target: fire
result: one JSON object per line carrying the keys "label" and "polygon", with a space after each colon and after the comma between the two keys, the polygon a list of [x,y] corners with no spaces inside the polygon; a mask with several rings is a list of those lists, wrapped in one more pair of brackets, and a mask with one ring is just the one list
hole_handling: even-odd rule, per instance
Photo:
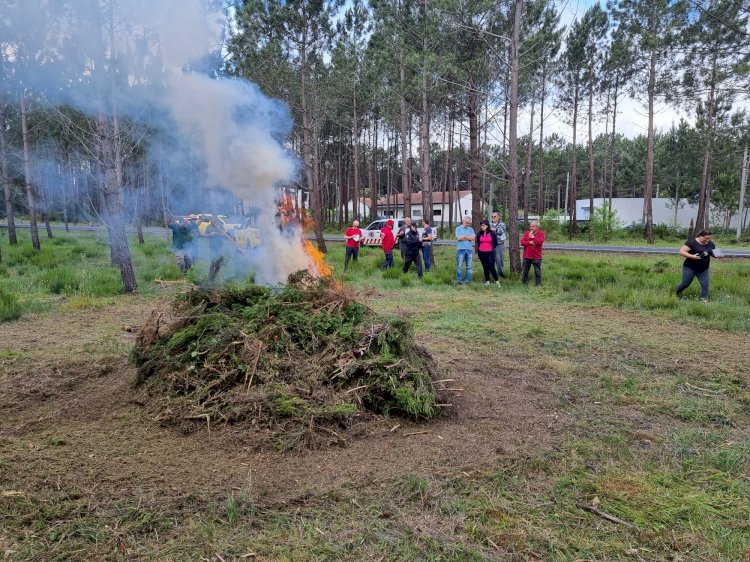
{"label": "fire", "polygon": [[303,247],[305,252],[310,258],[310,265],[309,270],[312,275],[320,277],[320,276],[329,277],[331,276],[332,272],[331,268],[325,263],[324,256],[309,240],[303,239]]}

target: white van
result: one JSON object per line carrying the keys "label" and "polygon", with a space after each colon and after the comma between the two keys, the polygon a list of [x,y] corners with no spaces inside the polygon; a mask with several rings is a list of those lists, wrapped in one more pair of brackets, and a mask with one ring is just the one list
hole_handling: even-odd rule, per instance
{"label": "white van", "polygon": [[[363,233],[363,237],[359,244],[363,246],[382,246],[382,240],[381,229],[386,226],[388,219],[379,219],[362,229]],[[392,229],[395,236],[400,228],[404,225],[404,218],[392,219],[394,224],[393,223]],[[433,225],[433,240],[437,240],[437,230]],[[421,238],[424,229],[419,226],[418,231]],[[417,223],[420,224],[421,220]]]}

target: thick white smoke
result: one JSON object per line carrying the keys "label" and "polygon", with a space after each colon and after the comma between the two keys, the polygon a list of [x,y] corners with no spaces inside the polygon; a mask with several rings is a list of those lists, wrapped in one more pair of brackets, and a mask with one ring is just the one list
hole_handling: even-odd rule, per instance
{"label": "thick white smoke", "polygon": [[[289,274],[309,264],[298,236],[289,237],[275,227],[275,188],[293,180],[298,172],[298,161],[280,144],[291,129],[291,114],[283,104],[266,98],[254,84],[241,80],[217,76],[206,71],[207,62],[220,56],[223,34],[228,27],[222,10],[208,11],[206,0],[21,0],[9,3],[9,15],[19,33],[20,44],[25,44],[34,61],[24,68],[26,84],[43,90],[51,103],[70,104],[93,115],[100,109],[90,84],[83,80],[79,89],[71,76],[86,76],[97,64],[95,53],[104,47],[106,61],[116,60],[119,89],[113,94],[121,111],[133,119],[146,119],[150,128],[162,131],[148,145],[155,161],[169,160],[170,174],[181,178],[189,198],[208,188],[222,188],[262,209],[259,219],[262,245],[249,256],[231,256],[246,261],[260,283],[284,282]],[[206,184],[186,185],[197,176],[182,172],[196,165],[199,161]],[[169,149],[175,145],[188,146],[191,162],[180,162],[175,150]],[[226,212],[231,210],[195,207],[192,212]],[[39,64],[41,52],[59,65]],[[206,197],[194,197],[194,201],[207,201]],[[157,139],[166,139],[162,146]]]}

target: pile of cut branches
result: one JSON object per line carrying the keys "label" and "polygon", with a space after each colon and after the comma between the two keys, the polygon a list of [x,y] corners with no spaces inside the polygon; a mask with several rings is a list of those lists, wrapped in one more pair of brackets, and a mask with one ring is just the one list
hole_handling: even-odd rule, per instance
{"label": "pile of cut branches", "polygon": [[436,416],[435,364],[427,351],[415,344],[410,323],[406,318],[377,315],[329,278],[314,278],[302,272],[292,275],[284,288],[274,289],[252,285],[239,288],[193,289],[175,309],[179,320],[165,329],[154,314],[140,332],[131,358],[138,368],[135,386],[147,389],[149,407],[157,420],[187,429],[219,423],[247,422],[283,449],[344,441],[347,427],[371,413],[427,418]]}

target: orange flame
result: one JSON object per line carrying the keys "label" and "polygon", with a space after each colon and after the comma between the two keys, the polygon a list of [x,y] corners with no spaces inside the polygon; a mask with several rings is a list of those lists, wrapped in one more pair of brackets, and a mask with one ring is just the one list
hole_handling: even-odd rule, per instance
{"label": "orange flame", "polygon": [[310,257],[310,266],[308,269],[311,274],[318,277],[330,277],[332,274],[332,270],[330,266],[325,263],[324,254],[314,247],[312,243],[306,239],[302,239],[304,252]]}

